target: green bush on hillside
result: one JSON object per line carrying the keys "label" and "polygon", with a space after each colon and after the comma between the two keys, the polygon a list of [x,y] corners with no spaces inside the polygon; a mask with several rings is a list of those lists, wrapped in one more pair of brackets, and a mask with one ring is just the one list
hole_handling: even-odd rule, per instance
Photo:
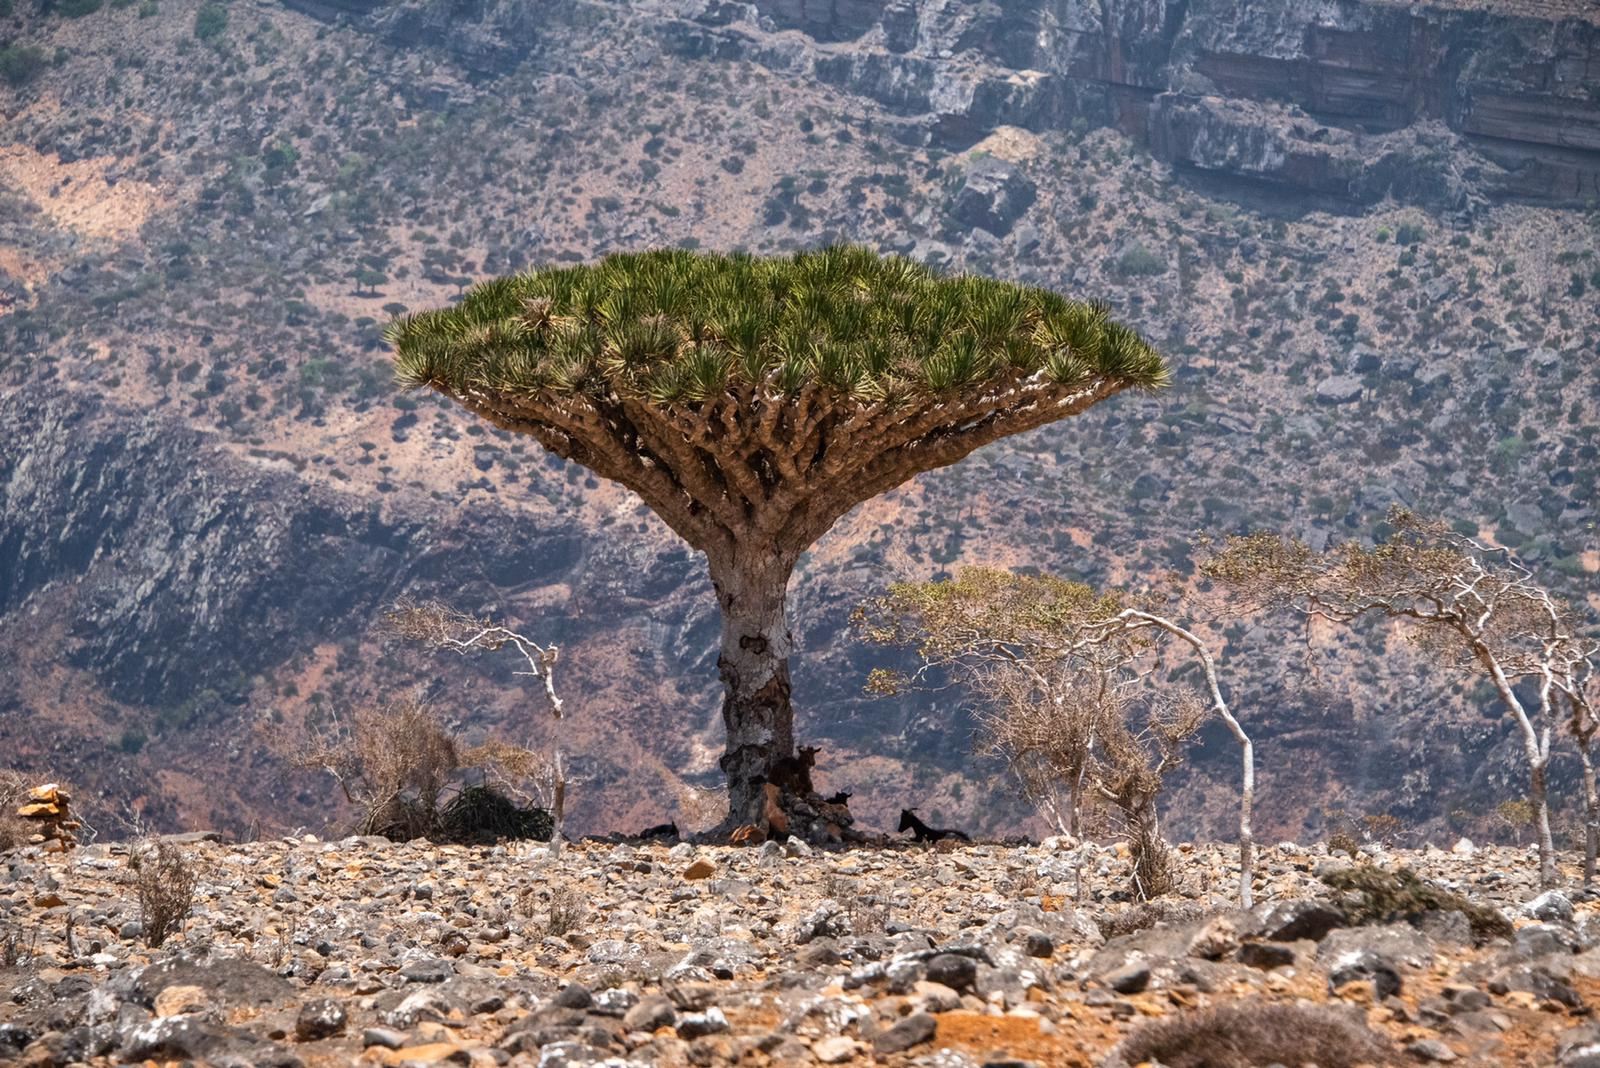
{"label": "green bush on hillside", "polygon": [[209,41],[219,36],[227,30],[228,17],[226,8],[218,3],[204,3],[196,13],[193,33],[196,38],[203,41]]}
{"label": "green bush on hillside", "polygon": [[[39,47],[27,45],[13,45],[0,48],[0,78],[13,87],[20,87],[30,82],[40,74],[47,65],[48,61],[44,51]],[[0,0],[4,4],[7,0]]]}

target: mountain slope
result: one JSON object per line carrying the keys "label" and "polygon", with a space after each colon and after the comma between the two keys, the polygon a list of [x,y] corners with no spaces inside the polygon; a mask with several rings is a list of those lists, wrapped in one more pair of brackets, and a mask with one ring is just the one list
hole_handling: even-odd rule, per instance
{"label": "mountain slope", "polygon": [[[1597,230],[1596,28],[1579,5],[1404,7],[1389,4],[848,2],[540,4],[316,2],[226,6],[226,28],[201,41],[195,4],[110,4],[75,19],[17,0],[0,40],[45,60],[0,96],[0,581],[0,743],[159,823],[325,822],[325,785],[286,771],[279,753],[334,710],[420,684],[470,733],[539,734],[511,664],[429,658],[372,629],[385,601],[407,591],[506,614],[563,644],[564,684],[583,724],[579,825],[605,829],[667,818],[684,782],[713,782],[718,737],[712,605],[700,564],[628,495],[426,399],[394,394],[377,329],[395,310],[440,304],[483,274],[664,243],[774,250],[845,239],[1110,300],[1173,357],[1178,384],[1160,398],[1120,398],[1084,418],[995,447],[858,509],[815,549],[793,587],[802,734],[825,744],[820,776],[878,823],[913,798],[933,817],[999,829],[1022,818],[1020,806],[989,803],[1005,783],[967,757],[969,722],[954,697],[869,701],[860,689],[875,656],[849,641],[848,608],[887,581],[973,562],[1039,566],[1096,581],[1149,581],[1186,564],[1189,532],[1280,525],[1315,542],[1365,532],[1393,499],[1464,522],[1523,551],[1571,595],[1595,597]],[[1435,671],[1382,632],[1325,644],[1311,671],[1280,621],[1218,621],[1263,755],[1263,834],[1314,831],[1329,805],[1476,831],[1518,780],[1516,751],[1490,697]],[[1228,745],[1213,738],[1172,805],[1180,833],[1222,831],[1231,777]]]}

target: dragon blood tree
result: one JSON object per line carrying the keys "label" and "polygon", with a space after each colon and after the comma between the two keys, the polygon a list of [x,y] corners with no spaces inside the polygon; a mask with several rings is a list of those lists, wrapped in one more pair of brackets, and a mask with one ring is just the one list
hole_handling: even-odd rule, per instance
{"label": "dragon blood tree", "polygon": [[731,815],[742,820],[774,765],[794,751],[785,591],[798,558],[854,506],[929,470],[954,463],[983,445],[1081,412],[1119,391],[1164,386],[1168,372],[1159,354],[1133,330],[1108,318],[1105,306],[1074,301],[1045,290],[976,277],[945,277],[911,261],[854,246],[774,258],[667,251],[613,255],[595,264],[540,271],[481,283],[453,307],[400,317],[387,330],[402,384],[434,389],[500,428],[532,436],[550,451],[634,490],[669,527],[705,555],[724,620],[720,656]]}

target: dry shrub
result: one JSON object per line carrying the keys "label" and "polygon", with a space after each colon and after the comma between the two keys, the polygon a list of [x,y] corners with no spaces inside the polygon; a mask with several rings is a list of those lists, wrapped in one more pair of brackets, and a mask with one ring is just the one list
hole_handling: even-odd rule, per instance
{"label": "dry shrub", "polygon": [[20,773],[12,771],[0,771],[0,853],[16,849],[27,843],[28,837],[32,833],[25,820],[17,815],[17,810],[24,802],[29,791],[36,784]]}
{"label": "dry shrub", "polygon": [[26,931],[12,924],[0,925],[0,967],[13,968],[28,964],[36,959],[40,932],[37,925]]}
{"label": "dry shrub", "polygon": [[1481,943],[1497,938],[1511,939],[1515,933],[1511,923],[1493,907],[1480,904],[1421,878],[1409,868],[1386,870],[1370,865],[1339,869],[1319,875],[1320,880],[1341,894],[1339,902],[1352,925],[1414,921],[1431,912],[1459,911],[1466,916],[1476,942]]}
{"label": "dry shrub", "polygon": [[518,895],[517,912],[529,918],[543,917],[538,929],[547,937],[562,937],[579,927],[588,914],[588,906],[584,895],[571,886],[558,886],[546,889],[527,887]]}
{"label": "dry shrub", "polygon": [[312,743],[295,758],[298,766],[324,770],[333,775],[347,799],[362,809],[355,833],[404,841],[431,834],[438,826],[440,794],[459,765],[457,741],[432,709],[416,697],[406,697],[382,707],[359,710],[348,725],[336,724],[333,733]]}
{"label": "dry shrub", "polygon": [[1165,900],[1136,903],[1115,913],[1103,915],[1095,921],[1104,938],[1109,939],[1163,925],[1190,923],[1206,914],[1206,907],[1197,902]]}
{"label": "dry shrub", "polygon": [[1397,1063],[1394,1052],[1384,1040],[1359,1021],[1335,1009],[1321,1006],[1278,1004],[1255,1001],[1234,1001],[1203,1010],[1186,1012],[1140,1026],[1102,1062],[1102,1068],[1118,1068],[1156,1062],[1168,1068],[1257,1068],[1277,1064],[1290,1068],[1355,1068],[1362,1065],[1391,1065]]}
{"label": "dry shrub", "polygon": [[840,905],[849,921],[851,933],[857,936],[883,934],[890,918],[888,905],[878,895],[863,893],[861,883],[830,873],[824,877],[821,886],[823,896],[836,902]]}
{"label": "dry shrub", "polygon": [[521,805],[494,786],[482,784],[460,789],[440,813],[439,829],[449,841],[473,844],[491,843],[506,839],[525,839],[549,841],[553,830],[553,818],[548,810],[532,805]]}
{"label": "dry shrub", "polygon": [[191,910],[197,879],[196,871],[178,848],[157,838],[140,843],[130,852],[129,865],[137,892],[143,938],[149,948],[158,948],[169,935],[182,927]]}

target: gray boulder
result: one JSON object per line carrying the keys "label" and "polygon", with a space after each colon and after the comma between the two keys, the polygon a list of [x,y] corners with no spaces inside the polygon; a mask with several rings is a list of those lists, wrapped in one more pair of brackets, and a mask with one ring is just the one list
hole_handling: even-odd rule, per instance
{"label": "gray boulder", "polygon": [[998,237],[1005,235],[1036,200],[1036,186],[1012,164],[991,156],[981,156],[968,166],[963,181],[950,206],[949,215],[954,222],[964,227],[984,230]]}

